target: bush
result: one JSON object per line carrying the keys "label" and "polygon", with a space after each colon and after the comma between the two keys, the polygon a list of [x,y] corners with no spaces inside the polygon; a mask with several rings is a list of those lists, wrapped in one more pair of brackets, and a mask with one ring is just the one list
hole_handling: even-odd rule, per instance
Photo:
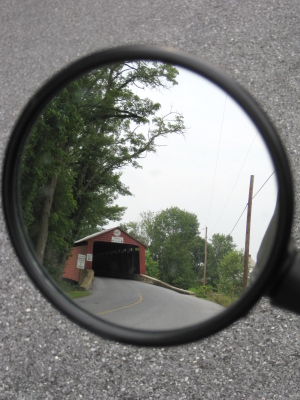
{"label": "bush", "polygon": [[204,292],[204,288],[203,286],[193,287],[188,290],[195,293],[197,297],[205,299],[216,303],[221,305],[226,308],[230,306],[233,302],[234,302],[239,299],[238,298],[234,298],[219,291],[218,292],[214,291],[212,286],[207,285],[206,287],[205,285],[205,295]]}

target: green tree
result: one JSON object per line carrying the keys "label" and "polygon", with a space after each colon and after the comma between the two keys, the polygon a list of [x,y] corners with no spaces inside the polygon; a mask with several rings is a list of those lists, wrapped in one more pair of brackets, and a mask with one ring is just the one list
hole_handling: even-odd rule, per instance
{"label": "green tree", "polygon": [[[190,241],[189,249],[193,259],[193,269],[195,273],[196,279],[195,284],[203,284],[204,273],[205,251],[205,239],[199,236],[195,236],[193,240]],[[207,245],[209,250],[209,248],[210,244],[208,243]]]}
{"label": "green tree", "polygon": [[151,241],[151,232],[153,221],[154,221],[155,213],[150,211],[145,211],[147,212],[142,212],[140,215],[141,219],[139,222],[133,221],[131,221],[127,223],[122,223],[121,226],[126,232],[132,236],[146,245],[149,246]]}
{"label": "green tree", "polygon": [[232,297],[236,297],[241,295],[243,291],[243,283],[244,261],[244,256],[243,251],[232,250],[226,254],[223,258],[220,263],[219,274],[219,287],[222,292]]}
{"label": "green tree", "polygon": [[159,269],[158,266],[158,262],[153,260],[153,259],[148,249],[145,253],[145,257],[146,275],[158,279],[160,279]]}
{"label": "green tree", "polygon": [[207,261],[206,280],[207,284],[211,285],[212,287],[217,288],[219,281],[219,274],[220,264],[222,260],[227,254],[236,249],[236,246],[233,240],[232,236],[228,235],[220,234],[214,234],[211,239],[211,243],[208,243],[207,248]]}
{"label": "green tree", "polygon": [[161,279],[170,284],[186,289],[194,285],[196,277],[197,264],[199,267],[199,261],[195,252],[195,241],[198,236],[199,223],[196,215],[180,209],[177,207],[171,207],[160,212],[155,215],[149,227],[148,233],[150,240],[150,249],[153,259],[158,262]]}
{"label": "green tree", "polygon": [[118,195],[130,195],[130,189],[121,182],[121,170],[126,164],[139,169],[139,159],[149,152],[156,152],[156,138],[173,134],[183,134],[184,128],[182,116],[176,113],[171,113],[167,116],[158,116],[159,104],[147,98],[137,96],[135,88],[153,90],[170,88],[176,84],[177,69],[167,64],[138,61],[127,63],[119,63],[95,70],[72,82],[53,98],[37,120],[26,145],[20,175],[20,190],[24,224],[35,248],[38,259],[46,265],[48,260],[63,260],[76,239],[91,233],[111,220],[119,220],[125,209],[115,204]]}

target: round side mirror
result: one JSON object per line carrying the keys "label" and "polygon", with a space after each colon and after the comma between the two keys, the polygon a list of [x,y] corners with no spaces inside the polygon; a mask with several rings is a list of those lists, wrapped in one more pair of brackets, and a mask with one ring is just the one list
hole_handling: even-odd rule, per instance
{"label": "round side mirror", "polygon": [[79,60],[54,76],[30,100],[16,124],[7,149],[3,177],[3,201],[7,227],[18,257],[32,280],[53,305],[65,315],[82,326],[104,337],[128,343],[151,346],[179,344],[203,338],[224,328],[245,314],[281,273],[287,251],[293,215],[293,188],[288,162],[280,141],[271,123],[251,96],[219,71],[191,56],[167,48],[130,46],[103,51]]}

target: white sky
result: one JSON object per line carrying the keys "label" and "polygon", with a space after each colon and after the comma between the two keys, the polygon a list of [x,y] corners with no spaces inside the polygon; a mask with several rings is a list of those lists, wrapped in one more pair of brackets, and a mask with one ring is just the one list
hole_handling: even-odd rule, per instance
{"label": "white sky", "polygon": [[[230,234],[248,201],[250,174],[254,175],[254,196],[274,170],[269,154],[258,132],[249,118],[237,104],[215,85],[191,72],[178,68],[180,72],[177,79],[178,85],[162,92],[154,91],[137,91],[137,95],[149,97],[163,105],[158,115],[165,115],[172,110],[182,114],[187,131],[185,136],[171,135],[167,138],[162,138],[157,142],[160,146],[155,154],[148,154],[146,158],[139,160],[143,169],[125,168],[121,179],[123,183],[129,187],[134,196],[119,197],[117,204],[128,208],[120,222],[139,221],[141,212],[150,210],[156,212],[174,206],[196,214],[200,223],[201,237],[205,235],[205,225],[208,229],[208,239],[215,233]],[[277,194],[276,174],[274,174],[253,201],[251,226],[250,253],[254,261],[263,236],[274,211]],[[233,239],[239,249],[244,249],[246,225],[246,210],[232,233]],[[112,222],[108,227],[116,226],[118,222]]]}

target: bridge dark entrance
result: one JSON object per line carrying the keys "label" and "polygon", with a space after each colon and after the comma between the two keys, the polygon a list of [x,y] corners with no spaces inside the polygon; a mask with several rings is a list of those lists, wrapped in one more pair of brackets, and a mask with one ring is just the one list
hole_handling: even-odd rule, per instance
{"label": "bridge dark entrance", "polygon": [[93,242],[93,259],[92,266],[95,276],[114,276],[125,277],[134,274],[138,274],[140,270],[139,251],[139,247],[133,245],[121,243]]}

